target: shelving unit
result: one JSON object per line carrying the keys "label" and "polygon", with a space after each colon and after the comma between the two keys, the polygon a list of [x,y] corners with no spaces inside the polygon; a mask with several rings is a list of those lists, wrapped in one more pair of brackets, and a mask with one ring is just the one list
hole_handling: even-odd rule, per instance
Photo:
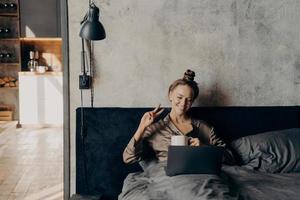
{"label": "shelving unit", "polygon": [[4,84],[0,84],[0,105],[11,105],[14,115],[14,120],[19,120],[19,111],[18,82],[18,72],[21,71],[21,55],[20,24],[20,4],[19,0],[0,0],[0,79],[4,80],[4,77],[11,77],[15,79],[15,85],[17,82],[17,86],[12,87],[10,86],[4,87]]}
{"label": "shelving unit", "polygon": [[[24,1],[18,0],[0,0],[0,77],[9,76],[18,80],[17,87],[2,87],[0,82],[0,105],[7,105],[13,107],[14,115],[14,120],[25,123],[26,121],[22,120],[22,116],[31,114],[31,111],[26,109],[35,104],[24,104],[24,98],[26,99],[29,93],[34,93],[39,83],[34,84],[28,90],[28,92],[23,92],[26,85],[26,81],[21,84],[20,80],[27,80],[28,77],[39,80],[41,84],[43,79],[49,79],[53,80],[55,84],[59,82],[55,79],[61,79],[62,74],[58,74],[62,71],[62,58],[61,45],[62,43],[60,31],[60,0],[28,0]],[[29,60],[29,51],[39,52],[39,57],[38,64],[42,66],[47,66],[51,73],[38,74],[29,72],[27,64]],[[8,52],[12,55],[9,59],[5,58],[1,59],[1,51],[5,56]],[[4,9],[4,2],[8,8],[9,4],[14,4],[12,9]],[[45,88],[45,94],[52,91],[50,86]],[[48,111],[46,105],[45,112],[54,114],[54,109]],[[46,118],[44,122],[55,122]],[[50,105],[52,104],[47,101],[41,101]],[[38,93],[40,97],[44,93]],[[22,112],[25,108],[26,112]]]}
{"label": "shelving unit", "polygon": [[[0,50],[0,66],[9,66],[10,64],[14,65],[18,65],[20,66],[21,59],[20,57],[21,53],[20,46],[20,21],[19,0],[0,0],[0,45],[1,43]],[[17,73],[15,77],[16,79],[17,77]]]}

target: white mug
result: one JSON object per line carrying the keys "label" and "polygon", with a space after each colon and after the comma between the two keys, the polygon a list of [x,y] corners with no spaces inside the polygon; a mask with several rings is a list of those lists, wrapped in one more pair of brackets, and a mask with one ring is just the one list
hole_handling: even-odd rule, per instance
{"label": "white mug", "polygon": [[38,66],[37,68],[37,72],[40,73],[45,73],[47,71],[48,67],[46,66]]}
{"label": "white mug", "polygon": [[171,136],[171,145],[174,146],[187,146],[188,144],[188,140],[189,138],[183,135],[173,135],[175,136]]}

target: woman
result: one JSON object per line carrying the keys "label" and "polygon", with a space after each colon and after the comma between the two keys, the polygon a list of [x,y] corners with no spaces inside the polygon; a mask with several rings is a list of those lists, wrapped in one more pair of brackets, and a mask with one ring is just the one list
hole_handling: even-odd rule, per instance
{"label": "woman", "polygon": [[[184,77],[175,81],[170,85],[168,95],[171,106],[171,111],[165,118],[155,123],[152,122],[162,113],[164,109],[160,108],[160,105],[153,110],[144,114],[141,120],[137,130],[125,149],[123,153],[123,159],[125,163],[131,163],[138,162],[145,159],[148,154],[144,152],[147,146],[154,152],[156,159],[163,161],[167,160],[167,151],[171,141],[171,136],[176,135],[185,135],[192,139],[189,140],[189,145],[193,146],[212,145],[225,147],[226,145],[221,139],[216,136],[213,128],[207,125],[204,121],[193,119],[189,116],[188,112],[199,93],[199,89],[196,82],[194,80],[195,74],[192,70],[188,70],[184,73]],[[224,159],[226,163],[233,163],[233,157],[230,151],[226,151]]]}

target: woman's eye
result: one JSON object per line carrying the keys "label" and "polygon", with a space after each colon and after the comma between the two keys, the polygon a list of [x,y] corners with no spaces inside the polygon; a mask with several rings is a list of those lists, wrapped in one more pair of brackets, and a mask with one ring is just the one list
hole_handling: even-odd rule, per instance
{"label": "woman's eye", "polygon": [[177,99],[182,99],[182,97],[177,97]]}

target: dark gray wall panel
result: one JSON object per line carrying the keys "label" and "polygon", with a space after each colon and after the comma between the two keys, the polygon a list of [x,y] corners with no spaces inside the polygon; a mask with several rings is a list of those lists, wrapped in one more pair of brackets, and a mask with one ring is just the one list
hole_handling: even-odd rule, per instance
{"label": "dark gray wall panel", "polygon": [[42,0],[44,1],[36,0],[20,0],[21,33],[21,37],[61,37],[60,25],[59,21],[60,17],[60,9],[59,0]]}

